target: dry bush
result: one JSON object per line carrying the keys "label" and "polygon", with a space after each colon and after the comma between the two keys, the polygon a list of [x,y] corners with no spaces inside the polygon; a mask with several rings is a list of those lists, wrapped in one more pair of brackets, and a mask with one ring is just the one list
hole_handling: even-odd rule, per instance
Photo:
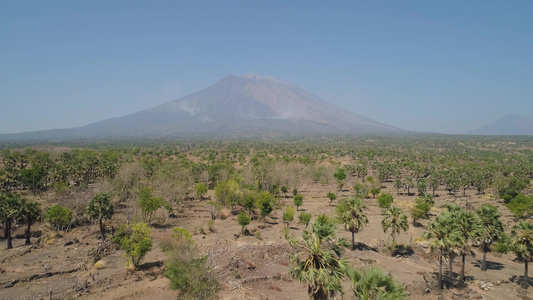
{"label": "dry bush", "polygon": [[94,269],[98,270],[102,269],[106,267],[106,262],[104,260],[100,260],[96,262],[93,267]]}

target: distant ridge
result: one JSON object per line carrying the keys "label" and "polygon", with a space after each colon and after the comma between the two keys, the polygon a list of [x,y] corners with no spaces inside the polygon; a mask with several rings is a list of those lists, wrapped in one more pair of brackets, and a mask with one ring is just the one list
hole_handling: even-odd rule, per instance
{"label": "distant ridge", "polygon": [[298,134],[388,134],[405,132],[401,129],[380,123],[329,103],[293,85],[271,77],[266,77],[254,74],[247,74],[240,76],[228,75],[209,87],[185,97],[156,107],[121,117],[109,119],[78,128],[51,130],[4,135],[0,135],[1,140],[12,139],[59,139],[141,137],[177,137],[182,136],[251,137],[261,135]]}
{"label": "distant ridge", "polygon": [[466,134],[485,135],[533,135],[533,120],[517,115],[509,114],[498,120],[485,126],[469,132]]}

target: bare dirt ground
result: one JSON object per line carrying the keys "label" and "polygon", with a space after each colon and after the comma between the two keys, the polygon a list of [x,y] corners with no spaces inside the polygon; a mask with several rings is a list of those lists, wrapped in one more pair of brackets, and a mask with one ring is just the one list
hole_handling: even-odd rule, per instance
{"label": "bare dirt ground", "polygon": [[[50,238],[52,231],[42,224],[36,224],[32,230],[41,231],[44,238],[39,244],[37,238],[33,238],[34,246],[24,246],[24,238],[14,239],[14,249],[0,251],[0,299],[179,299],[179,293],[170,289],[168,280],[164,276],[164,255],[157,245],[171,232],[173,226],[185,227],[191,232],[196,232],[193,238],[203,253],[209,253],[213,271],[219,279],[223,289],[218,293],[218,299],[308,299],[306,285],[293,281],[288,275],[288,257],[292,250],[284,236],[281,218],[284,209],[276,210],[265,227],[255,220],[247,227],[252,235],[236,237],[241,230],[235,215],[215,221],[214,232],[209,232],[206,225],[210,215],[205,199],[185,203],[176,218],[167,219],[163,226],[153,228],[154,247],[143,260],[141,268],[133,272],[127,272],[125,259],[119,249],[107,249],[101,262],[95,265],[88,255],[100,246],[99,234],[96,227],[81,227],[54,238]],[[526,292],[519,288],[518,281],[525,265],[513,261],[514,255],[495,256],[489,252],[487,256],[489,268],[486,272],[480,270],[481,253],[477,253],[476,257],[468,257],[466,267],[467,283],[463,285],[451,284],[441,292],[435,289],[438,261],[428,254],[424,245],[418,243],[428,221],[421,221],[423,226],[415,227],[410,224],[409,231],[400,234],[398,243],[412,246],[413,252],[398,256],[392,257],[383,250],[390,237],[381,228],[381,212],[375,198],[367,199],[369,223],[356,237],[359,246],[357,250],[346,250],[344,254],[356,267],[378,266],[390,273],[398,281],[406,285],[411,299],[533,299],[533,287]],[[336,189],[335,185],[317,185],[300,186],[300,191],[305,197],[300,211],[306,210],[315,216],[322,213],[335,215],[335,201],[331,207],[325,194]],[[511,224],[512,214],[500,203],[491,199],[490,195],[475,195],[475,191],[469,190],[466,196],[448,195],[446,191],[437,191],[435,214],[439,214],[441,204],[449,203],[476,208],[488,201],[498,207],[506,224]],[[406,210],[414,203],[415,195],[397,194],[391,183],[387,183],[387,188],[381,191],[393,193],[395,204]],[[305,226],[295,222],[291,223],[290,236],[300,237]],[[339,225],[339,236],[351,240],[351,234]],[[337,198],[354,196],[353,190],[345,189]],[[344,291],[347,299],[352,299],[350,285],[346,281]],[[456,279],[460,268],[460,262],[458,258],[453,266]],[[115,226],[121,222],[120,209],[113,219]],[[292,198],[284,198],[284,205],[292,205]],[[0,248],[5,249],[5,241],[1,241]],[[21,234],[24,229],[19,229],[15,234]],[[199,233],[202,226],[206,234]]]}

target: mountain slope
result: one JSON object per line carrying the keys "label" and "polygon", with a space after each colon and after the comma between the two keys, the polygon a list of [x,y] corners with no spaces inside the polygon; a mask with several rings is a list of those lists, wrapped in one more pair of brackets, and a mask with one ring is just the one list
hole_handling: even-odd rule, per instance
{"label": "mountain slope", "polygon": [[517,115],[509,114],[498,120],[485,126],[475,130],[468,132],[468,134],[487,135],[533,135],[533,120]]}
{"label": "mountain slope", "polygon": [[[207,88],[177,100],[149,109],[121,117],[106,120],[77,128],[38,132],[39,137],[44,139],[131,137],[146,137],[198,136],[202,135],[243,137],[275,133],[305,134],[310,133],[367,134],[403,132],[401,130],[349,112],[331,104],[297,87],[273,78],[250,74],[242,76],[229,75]],[[20,137],[35,137],[35,133],[16,134]]]}

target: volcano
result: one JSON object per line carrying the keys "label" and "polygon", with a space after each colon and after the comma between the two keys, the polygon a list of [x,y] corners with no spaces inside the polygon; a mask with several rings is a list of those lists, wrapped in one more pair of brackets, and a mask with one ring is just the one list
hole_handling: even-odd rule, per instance
{"label": "volcano", "polygon": [[293,85],[274,78],[250,74],[239,76],[229,75],[203,90],[159,106],[132,114],[106,120],[75,128],[5,135],[14,138],[64,139],[73,138],[155,137],[203,136],[222,137],[249,137],[278,134],[388,134],[404,132],[400,129],[380,123],[329,103],[322,99]]}
{"label": "volcano", "polygon": [[533,120],[527,118],[519,115],[509,114],[481,128],[469,132],[466,134],[485,135],[533,135]]}

